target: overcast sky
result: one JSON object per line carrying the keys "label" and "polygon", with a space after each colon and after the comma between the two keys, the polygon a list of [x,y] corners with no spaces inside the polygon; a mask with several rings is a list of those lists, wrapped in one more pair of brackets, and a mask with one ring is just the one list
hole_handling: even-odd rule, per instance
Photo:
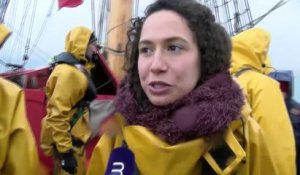
{"label": "overcast sky", "polygon": [[[288,3],[279,9],[273,12],[257,25],[269,31],[272,37],[270,50],[270,54],[272,61],[274,67],[278,69],[292,69],[298,79],[295,81],[300,81],[300,58],[299,54],[300,46],[300,0],[289,0]],[[64,8],[59,11],[56,3],[50,17],[48,18],[46,27],[36,49],[35,49],[28,62],[26,67],[31,68],[39,67],[47,65],[47,60],[62,51],[63,51],[65,35],[72,28],[79,25],[83,25],[92,28],[91,15],[91,0],[85,0],[83,4],[76,8]],[[24,8],[26,6],[25,1],[16,0],[12,0],[6,15],[6,23],[13,28],[14,35],[9,39],[0,53],[0,58],[12,63],[21,63],[24,50],[24,46],[16,46],[17,41],[14,37],[19,30]],[[50,6],[52,0],[39,0],[33,26],[33,31],[31,39],[31,43],[34,43],[43,22]],[[250,8],[252,13],[253,19],[257,18],[268,10],[280,0],[249,0]],[[146,5],[154,0],[139,0],[139,15],[142,15]],[[29,14],[26,21],[24,26],[29,24],[30,16]],[[23,36],[28,36],[28,30],[24,30]],[[300,93],[296,92],[297,97],[300,101]],[[95,0],[97,7],[100,0]],[[17,12],[14,16],[12,12],[13,9]],[[3,71],[3,67],[0,66],[0,71]],[[14,7],[14,1],[18,1]],[[95,13],[97,17],[100,13]],[[27,37],[22,40],[26,41]],[[298,88],[300,91],[300,87],[298,84]],[[7,60],[7,57],[11,58]]]}
{"label": "overcast sky", "polygon": [[[271,32],[272,38],[270,50],[270,53],[274,66],[280,69],[293,69],[298,74],[300,74],[300,58],[296,55],[299,53],[300,45],[300,0],[290,0],[286,5],[275,11],[260,23],[259,22],[258,27],[262,27]],[[35,52],[30,59],[27,64],[28,67],[33,67],[45,65],[47,59],[63,50],[65,35],[70,29],[78,25],[84,25],[88,27],[92,27],[91,18],[91,5],[90,0],[85,0],[83,4],[76,8],[64,8],[60,10],[57,9],[57,4],[55,4],[51,15],[48,19],[46,28],[38,44],[38,48],[34,50]],[[50,6],[51,1],[39,0],[37,6],[36,17],[33,27],[33,31],[31,39],[31,43],[34,43],[35,39]],[[253,0],[249,0],[252,15],[254,19],[261,15],[273,6],[279,0],[265,0],[261,1]],[[14,24],[14,34],[18,32],[19,25],[22,18],[23,10],[25,5],[25,1],[19,1],[16,8],[18,12],[16,16],[17,20]],[[139,15],[143,15],[143,11],[148,3],[154,0],[140,0],[139,11]],[[14,43],[16,39],[11,37],[2,52],[12,51],[11,43]],[[25,48],[21,48],[21,52],[15,53],[12,60],[14,62],[19,62]],[[13,7],[13,2],[18,0],[11,0],[11,3],[7,13],[7,18],[11,19],[10,15],[10,11]],[[29,26],[29,19],[30,15],[28,15],[25,25]],[[23,35],[27,37],[27,31],[24,31]],[[10,20],[5,22],[11,25]],[[95,0],[97,6],[99,0]],[[23,38],[26,42],[26,37]]]}

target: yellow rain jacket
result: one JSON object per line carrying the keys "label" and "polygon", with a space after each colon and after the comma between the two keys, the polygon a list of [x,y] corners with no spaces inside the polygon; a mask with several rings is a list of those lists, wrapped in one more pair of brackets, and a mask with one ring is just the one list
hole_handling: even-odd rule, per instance
{"label": "yellow rain jacket", "polygon": [[[48,99],[47,110],[47,114],[42,123],[41,140],[41,147],[48,156],[52,154],[53,143],[56,147],[58,152],[63,153],[72,149],[83,157],[82,154],[83,148],[78,150],[72,145],[72,137],[85,143],[86,143],[90,136],[91,132],[89,125],[89,118],[87,110],[85,113],[76,123],[70,132],[70,122],[77,109],[75,105],[83,98],[88,87],[88,80],[85,74],[76,67],[77,66],[66,64],[60,64],[56,65],[47,82],[46,89],[46,94]],[[84,27],[77,27],[69,32],[66,38],[65,45],[65,51],[70,54],[78,60],[87,61],[85,54],[92,31]],[[84,160],[80,160],[76,157],[79,166],[77,169],[77,174],[83,174],[84,172],[80,166]],[[91,67],[87,64],[85,64],[89,66],[84,68],[87,70]]]}
{"label": "yellow rain jacket", "polygon": [[9,36],[10,36],[11,32],[4,24],[0,24],[0,47],[1,49],[3,45]]}
{"label": "yellow rain jacket", "polygon": [[[267,64],[267,56],[270,40],[270,34],[261,29],[253,28],[237,35],[232,38],[233,45],[232,58],[231,73],[238,76],[237,81],[244,90],[246,94],[247,100],[253,110],[251,116],[258,122],[266,136],[266,141],[270,148],[280,175],[292,175],[296,174],[295,159],[295,144],[292,127],[288,115],[278,83],[274,80],[263,74],[265,72],[264,65]],[[250,70],[245,71],[238,75],[241,69],[249,68]]]}
{"label": "yellow rain jacket", "polygon": [[273,161],[273,156],[269,149],[269,145],[264,142],[265,137],[263,132],[255,120],[250,117],[246,117],[250,112],[250,108],[245,105],[243,112],[243,116],[244,126],[240,120],[233,121],[227,130],[224,138],[226,145],[230,147],[234,155],[232,156],[223,169],[216,163],[213,155],[208,151],[210,147],[204,138],[202,138],[174,145],[170,145],[159,138],[146,128],[138,125],[126,126],[122,128],[123,133],[115,136],[104,134],[99,141],[94,150],[87,174],[88,175],[104,174],[106,169],[110,154],[113,149],[121,146],[123,139],[125,139],[129,148],[135,154],[135,161],[140,175],[197,175],[201,174],[203,163],[205,160],[209,165],[217,174],[228,175],[267,175],[265,174],[279,175]]}
{"label": "yellow rain jacket", "polygon": [[39,162],[35,140],[29,124],[27,120],[24,99],[24,95],[22,90],[14,84],[4,79],[0,78],[0,145],[0,175],[30,175],[45,174],[40,170],[42,170],[42,166]]}

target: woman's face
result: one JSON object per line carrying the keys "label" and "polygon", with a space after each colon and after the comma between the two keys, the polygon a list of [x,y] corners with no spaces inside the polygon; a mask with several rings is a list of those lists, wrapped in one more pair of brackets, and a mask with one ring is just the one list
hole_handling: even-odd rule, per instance
{"label": "woman's face", "polygon": [[173,11],[163,10],[152,14],[145,21],[142,29],[139,44],[138,72],[139,74],[140,82],[145,93],[153,105],[158,106],[162,106],[167,105],[179,99],[180,99],[194,89],[198,81],[200,74],[198,49],[192,32],[188,26],[186,20]]}

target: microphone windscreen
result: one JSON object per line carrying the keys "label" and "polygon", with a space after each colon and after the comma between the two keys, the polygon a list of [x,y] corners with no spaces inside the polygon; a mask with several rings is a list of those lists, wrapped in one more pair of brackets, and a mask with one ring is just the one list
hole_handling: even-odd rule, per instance
{"label": "microphone windscreen", "polygon": [[134,175],[136,169],[135,164],[135,160],[134,155],[132,151],[125,147],[121,147],[114,149],[110,155],[106,170],[105,175]]}

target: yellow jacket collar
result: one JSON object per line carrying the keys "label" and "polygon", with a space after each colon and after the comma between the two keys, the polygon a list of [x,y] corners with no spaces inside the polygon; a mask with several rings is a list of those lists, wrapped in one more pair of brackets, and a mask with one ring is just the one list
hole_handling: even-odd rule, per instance
{"label": "yellow jacket collar", "polygon": [[[129,148],[133,151],[137,165],[141,174],[146,174],[161,173],[158,175],[169,174],[188,174],[193,175],[200,174],[201,170],[199,162],[202,156],[206,160],[213,170],[219,174],[230,174],[237,168],[241,161],[245,159],[246,154],[244,149],[232,132],[241,127],[242,124],[240,120],[235,120],[230,126],[226,132],[224,138],[225,143],[232,151],[235,156],[226,166],[225,168],[221,168],[211,154],[208,145],[203,138],[201,138],[186,142],[174,145],[170,145],[153,134],[145,127],[135,125],[133,126],[125,126],[123,129],[124,138],[126,141]],[[244,109],[243,113],[248,113],[247,109]]]}
{"label": "yellow jacket collar", "polygon": [[[160,174],[156,175],[173,174],[188,174],[193,175],[200,174],[200,169],[199,160],[206,151],[205,145],[203,139],[198,139],[191,141],[179,144],[174,145],[170,145],[165,142],[154,135],[146,128],[141,126],[126,126],[123,131],[124,137],[127,143],[129,148],[133,151],[137,165],[141,174],[152,174],[155,172]],[[152,157],[154,159],[148,159]]]}

